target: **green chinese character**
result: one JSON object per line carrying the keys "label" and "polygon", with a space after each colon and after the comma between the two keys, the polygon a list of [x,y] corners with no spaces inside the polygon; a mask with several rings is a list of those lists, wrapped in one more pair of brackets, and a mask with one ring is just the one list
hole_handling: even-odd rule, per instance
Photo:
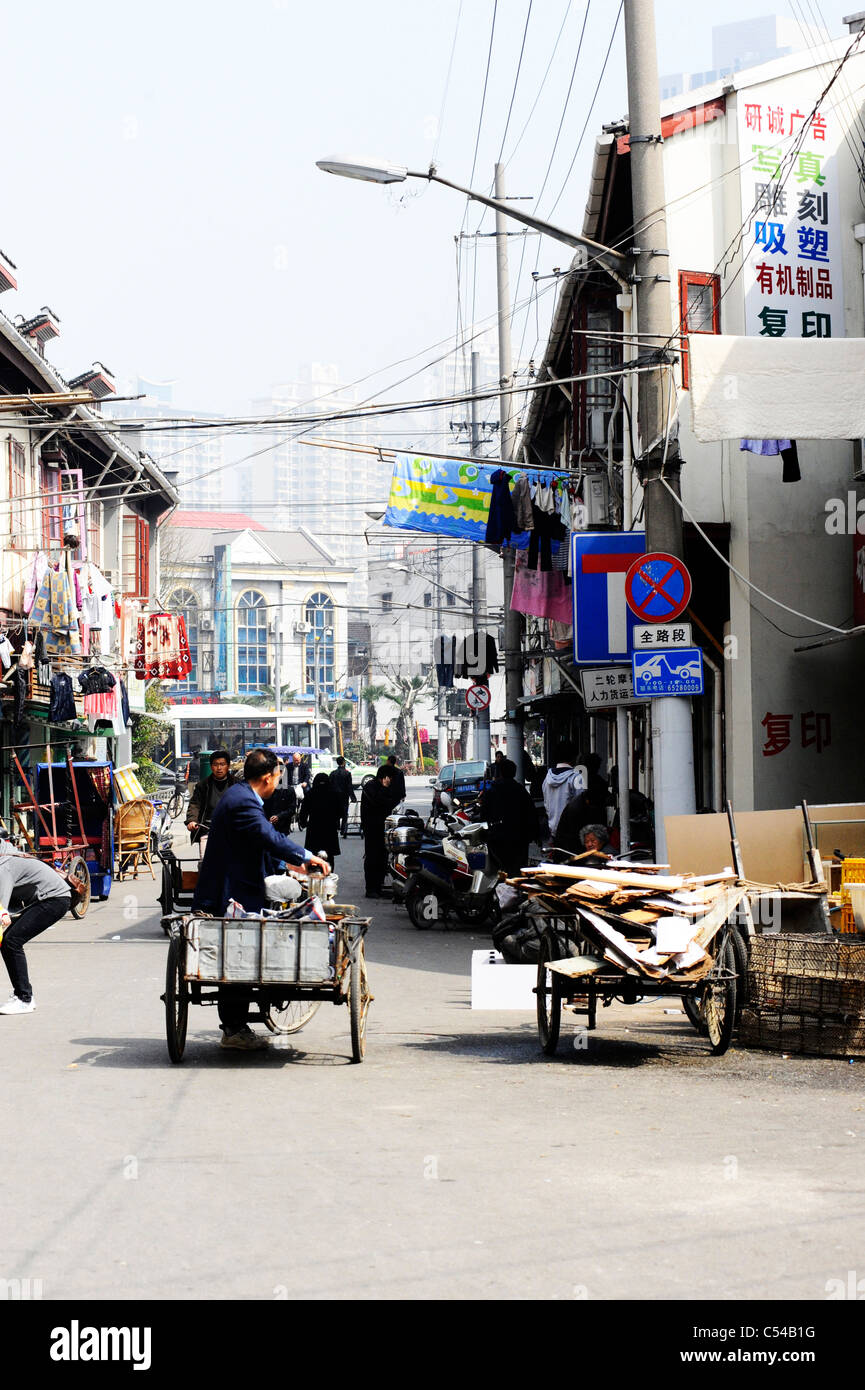
{"label": "green chinese character", "polygon": [[821,171],[821,165],[825,155],[818,155],[808,151],[804,151],[799,154],[795,179],[799,182],[807,182],[813,180],[819,187],[825,183],[825,176]]}
{"label": "green chinese character", "polygon": [[757,155],[753,163],[753,171],[767,175],[771,178],[776,179],[780,177],[780,156],[776,150],[770,147],[754,144],[751,151]]}

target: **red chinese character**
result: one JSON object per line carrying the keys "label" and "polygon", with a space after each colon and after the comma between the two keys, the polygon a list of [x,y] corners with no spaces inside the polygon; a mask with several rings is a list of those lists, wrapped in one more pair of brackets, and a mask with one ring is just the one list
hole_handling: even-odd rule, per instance
{"label": "red chinese character", "polygon": [[831,715],[827,713],[817,713],[810,711],[801,715],[801,746],[805,748],[814,745],[818,753],[822,752],[824,748],[831,745]]}
{"label": "red chinese character", "polygon": [[773,269],[772,265],[764,262],[756,266],[756,271],[757,281],[760,292],[769,294],[773,292]]}
{"label": "red chinese character", "polygon": [[830,272],[828,268],[819,268],[816,272],[817,281],[816,288],[816,298],[832,299],[833,295],[832,286],[830,278]]}
{"label": "red chinese character", "polygon": [[777,289],[779,293],[794,294],[792,272],[792,267],[779,264],[776,268],[776,273]]}
{"label": "red chinese character", "polygon": [[797,292],[803,297],[814,298],[814,280],[813,269],[799,266],[796,273]]}
{"label": "red chinese character", "polygon": [[826,136],[826,123],[824,118],[818,111],[813,118],[811,128],[814,140],[820,140],[825,142]]}
{"label": "red chinese character", "polygon": [[804,122],[805,118],[804,114],[800,111],[791,112],[789,134],[792,135],[794,128],[794,121],[798,120]]}
{"label": "red chinese character", "polygon": [[745,119],[746,129],[761,132],[762,128],[762,107],[758,104],[749,104],[745,103]]}
{"label": "red chinese character", "polygon": [[766,730],[767,740],[762,750],[764,756],[773,756],[782,752],[790,745],[792,715],[774,715],[768,712],[761,723]]}
{"label": "red chinese character", "polygon": [[784,135],[784,110],[779,106],[767,106],[768,132],[772,134]]}

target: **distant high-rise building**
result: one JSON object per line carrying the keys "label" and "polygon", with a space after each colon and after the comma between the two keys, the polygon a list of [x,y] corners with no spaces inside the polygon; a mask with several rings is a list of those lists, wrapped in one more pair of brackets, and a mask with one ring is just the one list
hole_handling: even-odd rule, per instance
{"label": "distant high-rise building", "polygon": [[712,68],[701,72],[663,74],[659,79],[661,101],[670,99],[730,75],[827,41],[827,34],[787,16],[767,15],[760,17],[714,26],[712,30]]}
{"label": "distant high-rise building", "polygon": [[[218,427],[221,416],[177,406],[173,400],[175,381],[154,381],[139,377],[130,395],[141,395],[143,399],[120,403],[113,407],[107,406],[104,413],[115,413],[123,417],[148,421],[165,420],[165,429],[142,429],[139,447],[148,453],[166,470],[176,475],[175,484],[180,492],[183,507],[187,509],[216,508],[222,503],[225,491],[226,435]],[[203,428],[193,428],[192,421],[203,423]]]}

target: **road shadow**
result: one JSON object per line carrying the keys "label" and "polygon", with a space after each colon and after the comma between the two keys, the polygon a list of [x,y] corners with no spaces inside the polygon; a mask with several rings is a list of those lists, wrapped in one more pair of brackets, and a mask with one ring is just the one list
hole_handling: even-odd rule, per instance
{"label": "road shadow", "polygon": [[[318,1067],[333,1067],[353,1064],[351,1055],[321,1051],[307,1051],[296,1046],[271,1043],[268,1048],[254,1053],[245,1053],[221,1048],[216,1037],[201,1038],[189,1037],[182,1062],[178,1067],[194,1067],[198,1069],[229,1069],[254,1066],[258,1069],[278,1070],[293,1066]],[[71,1043],[86,1048],[70,1065],[80,1068],[91,1067],[140,1070],[169,1068],[175,1065],[170,1060],[164,1039],[116,1038],[72,1038]]]}
{"label": "road shadow", "polygon": [[503,1066],[548,1065],[554,1062],[615,1069],[639,1067],[660,1060],[666,1060],[667,1051],[653,1044],[632,1042],[589,1033],[586,1047],[581,1037],[563,1036],[554,1057],[548,1057],[542,1052],[536,1035],[489,1031],[481,1034],[444,1034],[405,1042],[406,1047],[434,1054],[445,1053],[471,1061]]}

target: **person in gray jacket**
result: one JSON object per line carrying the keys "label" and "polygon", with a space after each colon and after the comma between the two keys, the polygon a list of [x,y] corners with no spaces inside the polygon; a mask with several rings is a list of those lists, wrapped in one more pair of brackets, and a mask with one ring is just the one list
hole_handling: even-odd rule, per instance
{"label": "person in gray jacket", "polygon": [[[7,839],[0,842],[0,929],[2,933],[0,952],[14,990],[8,1001],[0,1007],[0,1015],[31,1013],[35,1009],[24,949],[27,943],[58,921],[70,909],[72,897],[71,890],[66,880],[51,867],[35,857],[21,853]],[[23,908],[16,921],[12,923],[10,908]]]}
{"label": "person in gray jacket", "polygon": [[562,744],[557,751],[555,759],[543,782],[543,799],[549,826],[550,835],[554,840],[558,827],[559,821],[566,807],[584,791],[586,786],[585,769],[575,765],[576,754],[572,745]]}

